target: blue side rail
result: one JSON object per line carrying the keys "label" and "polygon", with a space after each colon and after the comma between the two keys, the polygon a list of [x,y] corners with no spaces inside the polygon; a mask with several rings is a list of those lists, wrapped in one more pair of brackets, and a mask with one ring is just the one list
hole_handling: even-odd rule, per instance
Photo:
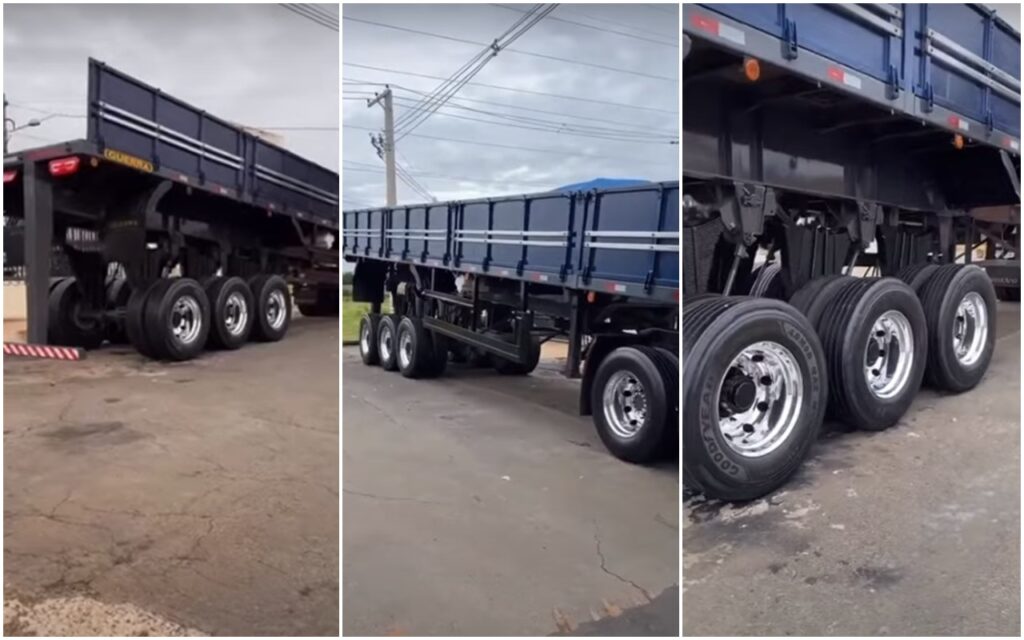
{"label": "blue side rail", "polygon": [[211,115],[98,61],[90,59],[88,87],[88,140],[98,146],[100,153],[130,166],[134,164],[192,185],[272,211],[308,220],[338,225],[339,182],[337,173],[263,140],[242,128]]}
{"label": "blue side rail", "polygon": [[628,296],[671,301],[679,300],[679,182],[673,181],[639,186],[581,192],[552,192],[511,197],[384,208],[343,211],[342,252],[349,260],[370,259],[425,266]]}
{"label": "blue side rail", "polygon": [[769,63],[825,85],[1019,156],[1021,130],[1020,33],[989,8],[979,4],[800,4],[794,3],[684,5],[684,34]]}

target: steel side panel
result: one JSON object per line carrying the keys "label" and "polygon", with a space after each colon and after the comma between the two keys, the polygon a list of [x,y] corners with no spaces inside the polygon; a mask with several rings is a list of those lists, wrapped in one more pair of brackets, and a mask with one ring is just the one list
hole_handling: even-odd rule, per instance
{"label": "steel side panel", "polygon": [[[989,90],[993,127],[986,126],[984,114],[978,111],[978,85],[972,81],[940,70],[939,77],[947,82],[949,90],[937,92],[932,104],[924,99],[922,81],[941,65],[925,64],[920,55],[921,39],[915,35],[921,28],[923,18],[934,5],[904,5],[904,33],[911,36],[890,49],[892,60],[908,55],[902,70],[901,90],[897,96],[890,95],[887,84],[872,75],[857,71],[852,66],[801,46],[795,59],[785,59],[782,54],[781,25],[782,16],[796,5],[730,5],[683,5],[683,29],[686,34],[737,54],[753,56],[805,78],[847,94],[957,133],[964,133],[968,138],[1020,154],[1020,110],[1018,105]],[[985,57],[1001,69],[1019,79],[1019,35],[1000,25],[998,32],[1000,58]],[[777,28],[764,28],[769,14],[777,16]],[[975,8],[964,5],[940,5],[975,12]],[[808,38],[798,28],[799,42],[802,46]],[[1015,66],[1007,61],[1015,56],[1018,60]]]}
{"label": "steel side panel", "polygon": [[[88,140],[98,145],[101,155],[108,149],[148,162],[161,174],[170,173],[177,181],[213,190],[244,202],[307,219],[317,218],[337,223],[339,181],[336,173],[258,138],[242,129],[95,60],[89,60]],[[275,172],[284,178],[267,179],[258,167]]]}

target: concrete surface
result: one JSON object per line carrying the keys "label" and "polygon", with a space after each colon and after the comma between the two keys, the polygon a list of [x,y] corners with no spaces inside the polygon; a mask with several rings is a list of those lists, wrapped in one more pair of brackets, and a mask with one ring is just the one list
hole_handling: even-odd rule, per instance
{"label": "concrete surface", "polygon": [[4,526],[5,634],[29,634],[42,628],[57,636],[124,630],[118,621],[155,636],[176,632],[224,635],[338,635],[338,340],[337,319],[295,319],[286,340],[275,344],[251,344],[236,352],[211,352],[189,363],[164,364],[148,361],[126,348],[100,350],[80,364],[4,359]]}
{"label": "concrete surface", "polygon": [[963,395],[946,395],[923,389],[901,423],[881,433],[848,432],[832,424],[801,471],[788,485],[768,498],[744,504],[709,503],[700,496],[684,496],[683,535],[683,635],[974,636],[1018,636],[1020,629],[1020,305],[1001,303],[998,315],[998,341],[989,372],[978,387]]}
{"label": "concrete surface", "polygon": [[679,486],[677,463],[648,468],[622,463],[609,455],[598,440],[590,419],[576,415],[578,384],[557,374],[558,363],[545,361],[533,375],[519,378],[498,376],[490,370],[454,368],[437,380],[412,380],[361,363],[356,348],[343,348],[343,631],[345,635],[513,635],[579,634],[677,635],[678,629],[678,540]]}

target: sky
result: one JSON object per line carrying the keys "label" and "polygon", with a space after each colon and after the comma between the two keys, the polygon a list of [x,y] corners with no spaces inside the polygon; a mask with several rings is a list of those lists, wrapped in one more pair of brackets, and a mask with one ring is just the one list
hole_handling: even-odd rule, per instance
{"label": "sky", "polygon": [[[471,82],[562,96],[539,95],[468,84],[451,101],[396,143],[399,162],[431,195],[441,201],[542,191],[599,177],[662,180],[678,179],[678,114],[679,33],[677,5],[562,5],[485,65]],[[401,118],[421,96],[437,87],[442,80],[406,75],[410,73],[447,78],[484,47],[359,22],[364,20],[478,42],[491,42],[523,15],[505,5],[344,5],[342,10],[343,98],[343,208],[382,206],[386,198],[383,166],[367,136],[383,127],[383,110],[366,104],[366,98],[390,82],[395,93],[395,118]],[[422,202],[427,199],[399,181],[398,203]],[[594,128],[615,131],[616,141],[593,136]],[[526,55],[519,51],[583,62],[587,65]],[[538,119],[547,131],[532,130]]]}
{"label": "sky", "polygon": [[[339,104],[338,33],[275,5],[86,5],[9,5],[4,5],[4,93],[11,104],[7,114],[19,124],[54,113],[60,114],[35,127],[14,133],[9,147],[14,150],[85,137],[87,60],[90,56],[226,120],[256,127],[324,127],[324,131],[274,131],[284,136],[285,147],[332,170],[338,170],[338,122]],[[323,9],[337,16],[338,5],[322,5]]]}

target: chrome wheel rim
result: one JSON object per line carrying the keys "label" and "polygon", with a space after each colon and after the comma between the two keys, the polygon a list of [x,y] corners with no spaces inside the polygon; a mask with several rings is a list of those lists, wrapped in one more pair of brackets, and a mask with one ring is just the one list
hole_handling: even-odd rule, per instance
{"label": "chrome wheel rim", "polygon": [[362,323],[362,328],[360,334],[360,348],[363,354],[370,352],[370,324],[365,318]]}
{"label": "chrome wheel rim", "polygon": [[976,292],[968,292],[958,305],[953,323],[953,346],[956,357],[960,364],[964,366],[972,366],[979,361],[985,348],[988,332],[988,312],[983,298]]}
{"label": "chrome wheel rim", "polygon": [[230,294],[225,304],[224,321],[226,328],[231,335],[237,336],[242,334],[246,326],[248,315],[247,305],[243,296],[239,293],[235,292]]}
{"label": "chrome wheel rim", "polygon": [[268,324],[274,329],[280,329],[284,323],[287,311],[285,297],[283,292],[279,290],[274,290],[269,294],[267,306],[266,315]]}
{"label": "chrome wheel rim", "polygon": [[180,344],[188,345],[196,341],[202,326],[202,320],[199,302],[196,298],[186,295],[176,300],[172,308],[170,316],[170,325],[171,333]]}
{"label": "chrome wheel rim", "polygon": [[775,450],[787,440],[798,422],[804,400],[803,376],[796,359],[787,347],[772,341],[762,341],[747,346],[734,357],[718,385],[718,426],[729,448],[742,456],[751,458],[763,456]]}
{"label": "chrome wheel rim", "polygon": [[881,399],[889,399],[902,392],[910,378],[914,360],[914,337],[910,322],[904,314],[896,310],[888,310],[876,319],[872,326],[871,333],[865,346],[864,367],[865,379],[872,394]]}
{"label": "chrome wheel rim", "polygon": [[645,427],[649,407],[646,391],[639,379],[632,371],[620,370],[612,374],[604,386],[603,397],[603,409],[606,422],[613,433],[621,439],[632,439]]}
{"label": "chrome wheel rim", "polygon": [[399,349],[398,353],[401,369],[408,369],[412,360],[412,340],[411,335],[407,332],[401,332],[399,340]]}
{"label": "chrome wheel rim", "polygon": [[386,361],[390,360],[391,358],[393,347],[393,338],[391,329],[387,325],[381,324],[378,329],[379,333],[378,349],[381,360]]}

